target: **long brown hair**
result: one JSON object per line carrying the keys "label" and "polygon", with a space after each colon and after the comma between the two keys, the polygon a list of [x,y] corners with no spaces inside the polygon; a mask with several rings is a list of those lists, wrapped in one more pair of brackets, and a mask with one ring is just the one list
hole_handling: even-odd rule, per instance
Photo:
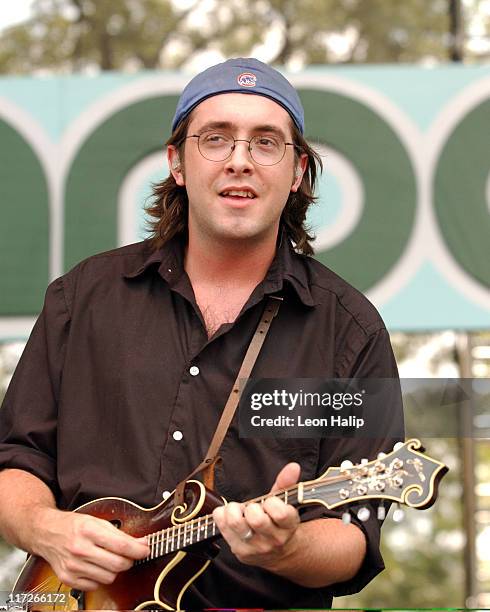
{"label": "long brown hair", "polygon": [[[291,120],[292,140],[295,145],[295,155],[298,160],[300,153],[306,153],[308,164],[297,192],[290,193],[281,217],[281,221],[289,237],[295,245],[297,250],[307,255],[312,255],[314,251],[310,243],[314,238],[306,224],[306,214],[310,205],[316,201],[315,192],[318,173],[323,167],[320,155],[309,145]],[[150,205],[145,209],[151,219],[147,222],[153,249],[158,249],[177,234],[187,238],[188,208],[188,198],[185,186],[178,186],[170,172],[169,177],[152,185],[153,192]],[[177,127],[165,145],[176,145],[181,160],[184,159],[185,138],[191,118],[192,112]]]}

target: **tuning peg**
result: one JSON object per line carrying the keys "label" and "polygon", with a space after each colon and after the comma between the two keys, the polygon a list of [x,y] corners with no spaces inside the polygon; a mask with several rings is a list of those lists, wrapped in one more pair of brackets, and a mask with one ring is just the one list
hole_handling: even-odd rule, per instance
{"label": "tuning peg", "polygon": [[377,509],[377,516],[378,520],[384,520],[386,516],[386,511],[385,507],[381,504],[380,504]]}
{"label": "tuning peg", "polygon": [[369,519],[370,515],[370,510],[366,507],[361,507],[357,513],[357,517],[363,522],[365,522]]}
{"label": "tuning peg", "polygon": [[404,443],[402,442],[398,442],[394,445],[393,450],[396,451],[403,447],[404,445]]}
{"label": "tuning peg", "polygon": [[351,517],[350,513],[346,511],[342,515],[342,522],[346,525],[351,523]]}
{"label": "tuning peg", "polygon": [[362,458],[360,463],[362,464],[360,465],[365,465],[369,463],[369,460],[366,458]]}
{"label": "tuning peg", "polygon": [[405,513],[404,512],[402,508],[397,504],[397,506],[393,513],[393,521],[397,523],[401,522],[404,518]]}
{"label": "tuning peg", "polygon": [[353,467],[353,463],[351,461],[346,459],[347,460],[342,461],[341,465],[340,466],[341,470],[347,470]]}
{"label": "tuning peg", "polygon": [[383,459],[387,456],[386,453],[382,452],[380,452],[379,454],[378,452],[377,458],[378,460],[382,460]]}

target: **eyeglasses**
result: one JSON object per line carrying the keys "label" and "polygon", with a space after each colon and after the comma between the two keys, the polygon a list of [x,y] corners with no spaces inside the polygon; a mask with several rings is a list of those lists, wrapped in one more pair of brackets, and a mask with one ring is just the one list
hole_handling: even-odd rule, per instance
{"label": "eyeglasses", "polygon": [[189,135],[184,139],[196,138],[200,154],[206,159],[210,161],[219,162],[224,161],[231,156],[235,148],[237,142],[244,142],[248,143],[248,150],[253,161],[260,165],[267,166],[271,166],[277,164],[283,159],[287,146],[298,147],[294,143],[286,142],[280,137],[273,135],[259,135],[255,136],[249,140],[245,139],[235,139],[231,135],[219,132],[210,131],[199,134]]}

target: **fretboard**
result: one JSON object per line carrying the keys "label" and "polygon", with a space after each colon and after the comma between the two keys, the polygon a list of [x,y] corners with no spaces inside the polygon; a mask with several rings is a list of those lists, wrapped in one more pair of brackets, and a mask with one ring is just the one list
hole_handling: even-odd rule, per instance
{"label": "fretboard", "polygon": [[[219,537],[221,534],[211,514],[207,514],[196,518],[162,530],[151,533],[146,536],[150,550],[150,554],[146,558],[135,563],[138,564],[155,559],[180,550],[192,545],[208,540]],[[297,507],[298,503],[297,486],[278,492],[275,496],[287,503]],[[246,501],[247,505],[253,503],[263,503],[271,495],[269,495]]]}

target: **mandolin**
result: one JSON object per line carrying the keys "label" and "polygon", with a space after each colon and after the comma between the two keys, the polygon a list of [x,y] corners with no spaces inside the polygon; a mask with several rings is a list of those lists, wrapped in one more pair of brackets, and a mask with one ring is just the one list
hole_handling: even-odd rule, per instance
{"label": "mandolin", "polygon": [[[12,591],[8,605],[12,608],[44,611],[90,609],[142,610],[147,609],[179,610],[184,593],[194,580],[204,571],[216,553],[216,546],[212,543],[220,537],[219,531],[212,518],[212,512],[215,507],[223,504],[223,500],[197,480],[189,480],[186,485],[183,505],[174,505],[173,494],[154,508],[145,509],[130,501],[115,497],[101,498],[83,505],[74,511],[107,520],[133,537],[147,536],[150,552],[148,557],[135,563],[128,571],[120,573],[111,585],[103,585],[94,591],[81,593],[60,582],[47,562],[40,557],[30,556],[23,567]],[[413,439],[403,444],[398,443],[392,452],[386,455],[382,453],[374,460],[355,465],[345,461],[340,467],[330,467],[319,479],[303,482],[274,494],[296,508],[308,504],[321,504],[330,510],[366,500],[378,500],[378,518],[383,519],[388,502],[397,502],[413,508],[425,509],[436,501],[438,484],[448,469],[444,464],[425,455],[420,441]],[[370,511],[366,506],[358,510],[359,520],[368,520]],[[244,502],[262,502],[268,495]],[[351,517],[347,510],[342,517],[346,523]]]}

